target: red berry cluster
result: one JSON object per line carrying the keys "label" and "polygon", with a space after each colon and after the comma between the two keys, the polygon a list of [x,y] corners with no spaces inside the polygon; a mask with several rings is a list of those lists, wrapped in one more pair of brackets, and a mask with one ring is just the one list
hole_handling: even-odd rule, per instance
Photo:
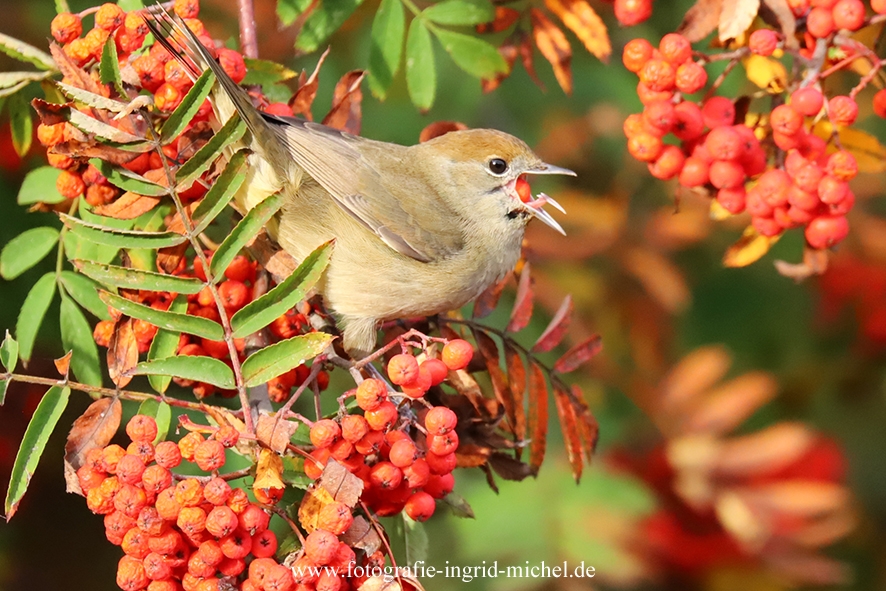
{"label": "red berry cluster", "polygon": [[[805,16],[807,33],[817,39],[823,39],[840,29],[855,31],[863,27],[866,21],[866,7],[862,0],[793,0],[789,3],[796,17]],[[875,11],[881,14],[886,13],[886,4],[881,0],[872,0],[871,4]]]}
{"label": "red berry cluster", "polygon": [[[775,236],[790,228],[805,227],[806,240],[812,248],[823,249],[839,243],[849,233],[845,216],[856,200],[847,183],[858,173],[858,165],[852,154],[842,150],[827,156],[825,141],[811,133],[811,121],[819,116],[825,105],[821,91],[811,85],[800,89],[791,95],[788,103],[774,108],[769,119],[769,129],[753,128],[736,121],[736,106],[727,97],[715,96],[698,105],[681,96],[700,90],[706,83],[703,67],[690,61],[692,47],[681,35],[669,34],[663,38],[658,50],[642,39],[631,40],[624,49],[623,60],[627,68],[640,75],[638,93],[644,105],[644,112],[629,116],[624,125],[629,151],[636,159],[647,162],[652,175],[660,179],[677,178],[683,187],[707,187],[722,208],[732,214],[750,212],[752,226],[763,236]],[[835,96],[827,102],[826,113],[834,125],[851,125],[859,112],[856,102],[848,96]],[[763,55],[770,55],[779,41],[774,32],[760,30],[751,35],[751,51]],[[769,131],[774,146],[786,154],[784,167],[770,168],[768,154],[761,140]],[[679,145],[664,143],[669,133],[680,141]]]}
{"label": "red berry cluster", "polygon": [[[460,442],[456,433],[457,416],[446,406],[431,407],[419,406],[417,411],[407,402],[411,399],[421,398],[429,388],[442,382],[450,371],[464,369],[471,360],[473,349],[468,342],[457,338],[444,345],[440,359],[426,359],[420,363],[409,353],[397,354],[389,361],[387,371],[389,378],[403,389],[403,394],[389,392],[383,380],[371,378],[364,381],[352,392],[363,414],[347,414],[336,420],[326,419],[315,422],[310,431],[311,442],[316,447],[305,464],[305,473],[312,478],[318,478],[329,458],[335,459],[364,482],[362,500],[379,515],[388,516],[404,511],[413,519],[423,522],[435,512],[435,501],[452,491],[454,479],[451,473],[456,466],[456,450]],[[392,398],[400,397],[406,402],[399,410]],[[421,428],[415,421],[416,414],[422,419]]]}

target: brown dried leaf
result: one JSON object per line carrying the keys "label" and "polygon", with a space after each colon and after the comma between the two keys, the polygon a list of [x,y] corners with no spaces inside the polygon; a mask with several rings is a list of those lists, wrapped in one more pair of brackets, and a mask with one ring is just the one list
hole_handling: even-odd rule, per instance
{"label": "brown dried leaf", "polygon": [[298,89],[288,103],[295,115],[301,115],[311,122],[312,119],[311,108],[317,92],[319,84],[319,72],[325,60],[329,53],[330,49],[328,46],[320,57],[313,72],[307,80],[300,84]]}
{"label": "brown dried leaf", "polygon": [[321,487],[331,494],[334,500],[342,503],[351,508],[355,507],[358,502],[363,489],[363,481],[349,471],[341,464],[333,459],[329,459],[318,482]]}
{"label": "brown dried leaf", "polygon": [[549,20],[543,12],[536,8],[530,8],[532,27],[532,34],[536,45],[541,53],[551,64],[558,83],[566,94],[572,94],[572,81],[571,62],[572,52],[570,44],[562,30]]}
{"label": "brown dried leaf", "polygon": [[536,474],[544,459],[546,448],[546,440],[548,421],[548,395],[547,386],[542,368],[534,361],[530,366],[530,371],[528,411],[528,431],[530,439],[529,446],[529,463]]}
{"label": "brown dried leaf", "polygon": [[771,400],[775,395],[778,387],[776,380],[769,374],[764,372],[749,372],[729,381],[709,393],[699,407],[686,416],[685,432],[725,434],[738,426],[764,404]]}
{"label": "brown dried leaf", "polygon": [[760,8],[760,0],[723,0],[719,18],[719,38],[721,42],[737,38],[749,29]]}
{"label": "brown dried leaf", "polygon": [[449,373],[448,382],[459,394],[463,396],[479,411],[486,408],[486,399],[484,398],[482,390],[477,382],[469,372],[465,370],[458,370]]}
{"label": "brown dried leaf", "polygon": [[549,324],[533,346],[531,350],[533,353],[546,352],[551,350],[561,342],[566,333],[570,323],[574,307],[571,295],[567,295],[556,312]]}
{"label": "brown dried leaf", "polygon": [[506,30],[516,23],[520,16],[520,12],[512,8],[501,6],[495,6],[495,16],[493,21],[489,23],[481,23],[476,26],[476,31],[481,34],[486,33],[498,33]]}
{"label": "brown dried leaf", "polygon": [[382,545],[382,541],[375,529],[365,517],[359,515],[355,517],[351,526],[340,538],[340,540],[355,549],[360,549],[365,551],[368,556],[378,550]]}
{"label": "brown dried leaf", "polygon": [[456,452],[457,464],[457,468],[477,468],[486,465],[490,456],[493,452],[493,448],[475,443],[466,443],[461,441]]}
{"label": "brown dried leaf", "polygon": [[[473,334],[479,350],[484,361],[491,380],[496,399],[504,406],[507,417],[515,417],[514,401],[510,394],[507,378],[500,365],[499,349],[492,337],[480,330],[474,329]],[[509,420],[508,426],[513,433],[513,424]]]}
{"label": "brown dried leaf", "polygon": [[120,425],[122,413],[122,405],[118,398],[102,398],[91,403],[84,413],[74,421],[65,445],[65,465],[67,492],[75,492],[82,495],[78,480],[74,474],[73,481],[67,477],[68,472],[73,473],[84,464],[86,455],[91,449],[104,447],[110,442]]}
{"label": "brown dried leaf", "polygon": [[735,268],[747,266],[758,260],[768,252],[772,245],[776,243],[780,236],[768,237],[760,235],[752,226],[748,226],[739,240],[727,249],[723,259],[723,263],[725,267]]}
{"label": "brown dried leaf", "polygon": [[107,97],[109,93],[107,87],[98,83],[88,72],[76,65],[58,44],[54,42],[50,44],[50,52],[54,59],[67,83],[87,91]]}
{"label": "brown dried leaf", "polygon": [[768,21],[767,14],[767,10],[773,14],[785,38],[785,45],[789,48],[799,48],[799,43],[796,38],[796,18],[790,5],[786,0],[762,0],[761,16]]}
{"label": "brown dried leaf", "polygon": [[594,335],[573,347],[562,356],[554,365],[554,371],[561,373],[568,373],[576,369],[599,353],[602,349],[602,339],[600,335]]}
{"label": "brown dried leaf", "polygon": [[496,474],[507,480],[514,481],[521,481],[534,474],[533,469],[528,465],[516,459],[509,455],[499,452],[493,452],[489,458],[489,464]]}
{"label": "brown dried leaf", "polygon": [[297,429],[298,424],[293,421],[287,420],[260,412],[256,426],[256,438],[261,443],[280,454],[284,452],[289,444],[292,436]]}
{"label": "brown dried leaf", "polygon": [[[525,366],[522,357],[518,351],[506,341],[504,345],[504,353],[507,370],[507,379],[513,401],[512,410],[514,414],[508,416],[508,420],[513,426],[513,430],[516,442],[524,442],[526,435],[526,429],[525,394],[527,386],[527,378]],[[522,449],[518,447],[516,451],[519,458]]]}
{"label": "brown dried leaf", "polygon": [[511,38],[505,40],[501,46],[499,46],[498,51],[505,61],[507,65],[507,71],[497,74],[494,78],[481,80],[482,91],[485,93],[491,92],[500,86],[501,82],[505,80],[513,71],[513,67],[520,52]]}
{"label": "brown dried leaf", "polygon": [[612,51],[611,44],[605,24],[586,0],[545,0],[545,6],[560,18],[563,22],[583,43],[588,51],[602,61],[607,63]]}
{"label": "brown dried leaf", "polygon": [[681,415],[688,410],[688,406],[700,395],[706,391],[724,377],[732,362],[731,356],[723,346],[708,346],[696,349],[681,360],[669,373],[665,379],[661,391],[661,406],[667,412]]}
{"label": "brown dried leaf", "polygon": [[179,267],[182,259],[185,255],[190,244],[187,242],[177,245],[160,249],[157,252],[156,262],[158,269],[168,274],[175,272]]}
{"label": "brown dried leaf", "polygon": [[519,32],[519,39],[518,48],[523,66],[532,81],[543,91],[547,90],[545,86],[537,75],[534,66],[534,52],[532,40],[529,35]]}
{"label": "brown dried leaf", "polygon": [[693,43],[700,41],[706,37],[717,28],[719,23],[723,0],[697,0],[695,4],[687,11],[682,22],[677,31]]}
{"label": "brown dried leaf", "polygon": [[345,74],[336,85],[332,103],[332,107],[322,122],[323,124],[359,136],[361,126],[362,114],[361,106],[362,100],[362,91],[360,87],[362,81],[365,76],[365,70],[354,70]]}
{"label": "brown dried leaf", "polygon": [[31,102],[32,107],[36,112],[42,123],[46,125],[52,125],[64,123],[68,120],[68,113],[75,103],[51,103],[39,98],[34,98]]}
{"label": "brown dried leaf", "polygon": [[298,515],[299,522],[308,534],[317,529],[318,525],[320,511],[326,506],[335,501],[331,494],[323,488],[314,483],[306,492],[299,506]]}
{"label": "brown dried leaf", "polygon": [[160,203],[161,197],[145,196],[130,192],[126,192],[109,204],[99,206],[95,208],[95,213],[99,215],[120,219],[134,219],[150,211]]}
{"label": "brown dried leaf", "polygon": [[253,488],[258,489],[281,488],[285,487],[282,477],[284,467],[282,459],[279,455],[270,449],[266,448],[261,448],[256,468],[256,474]]}
{"label": "brown dried leaf", "polygon": [[121,150],[108,145],[89,140],[82,141],[72,140],[73,141],[64,142],[57,144],[48,151],[51,153],[65,155],[74,158],[90,158],[97,157],[116,165],[122,165],[130,162],[135,158],[139,157],[141,154],[130,151]]}
{"label": "brown dried leaf", "polygon": [[475,319],[481,319],[489,315],[496,307],[504,288],[510,279],[511,274],[509,273],[499,281],[488,288],[475,300],[472,316]]}
{"label": "brown dried leaf", "polygon": [[576,410],[579,433],[582,444],[585,462],[589,464],[596,449],[599,437],[599,425],[596,418],[584,402],[584,397],[581,388],[576,385],[571,385],[572,403]]}
{"label": "brown dried leaf", "polygon": [[560,388],[555,383],[554,388],[555,402],[569,462],[571,466],[574,479],[579,482],[583,471],[583,450],[574,408],[568,392]]}
{"label": "brown dried leaf", "polygon": [[519,280],[514,306],[512,310],[509,322],[506,328],[506,332],[518,332],[527,326],[532,317],[534,295],[532,289],[532,284],[530,268],[530,264],[527,260],[522,267]]}
{"label": "brown dried leaf", "polygon": [[630,249],[624,254],[622,261],[625,269],[635,277],[643,286],[647,293],[665,309],[672,314],[681,312],[690,304],[691,294],[679,267],[674,264],[660,253],[648,248],[635,247]]}
{"label": "brown dried leaf", "polygon": [[60,358],[54,360],[54,364],[59,374],[65,377],[68,375],[70,368],[70,362],[73,352],[74,351],[70,351]]}
{"label": "brown dried leaf", "polygon": [[456,121],[436,121],[429,124],[420,132],[419,142],[423,143],[429,140],[446,134],[453,131],[459,131],[468,129],[466,124]]}
{"label": "brown dried leaf", "polygon": [[133,376],[129,373],[138,363],[138,344],[133,329],[132,319],[127,316],[121,316],[117,321],[107,349],[107,360],[109,376],[118,388],[124,388],[131,380]]}
{"label": "brown dried leaf", "polygon": [[800,459],[808,450],[815,440],[815,434],[805,425],[798,422],[782,422],[751,434],[731,438],[723,442],[716,456],[716,470],[723,475],[747,477],[756,474],[777,471]]}

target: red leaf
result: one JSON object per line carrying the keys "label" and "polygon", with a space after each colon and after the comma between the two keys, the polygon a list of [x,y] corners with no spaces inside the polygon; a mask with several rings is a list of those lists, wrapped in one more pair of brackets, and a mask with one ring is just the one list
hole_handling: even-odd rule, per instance
{"label": "red leaf", "polygon": [[329,52],[329,47],[321,56],[312,74],[304,83],[300,84],[298,89],[288,103],[295,115],[301,115],[311,122],[312,119],[311,108],[317,92],[319,84],[319,73],[322,65]]}
{"label": "red leaf", "polygon": [[579,433],[582,444],[585,461],[589,464],[595,451],[599,437],[599,425],[596,418],[587,406],[585,402],[581,388],[576,385],[571,385],[572,402],[577,413]]}
{"label": "red leaf", "polygon": [[[520,353],[505,340],[504,349],[508,383],[513,400],[513,416],[507,416],[514,428],[515,440],[519,443],[525,442],[526,434],[526,415],[524,405],[525,393],[527,386],[527,378],[525,366]],[[522,448],[518,447],[517,452],[519,457]]]}
{"label": "red leaf", "polygon": [[554,365],[554,371],[561,373],[568,373],[575,370],[581,365],[595,356],[602,350],[602,339],[598,334],[593,336],[573,347],[562,356]]}
{"label": "red leaf", "polygon": [[133,330],[131,317],[121,316],[118,320],[110,340],[107,352],[107,361],[110,378],[118,388],[124,388],[131,380],[133,376],[128,373],[138,364],[138,344]]}
{"label": "red leaf", "polygon": [[488,288],[476,299],[473,310],[472,317],[475,319],[481,319],[489,315],[496,308],[498,301],[505,286],[511,277],[510,273],[498,282],[492,285]]}
{"label": "red leaf", "polygon": [[549,351],[555,347],[561,342],[567,331],[571,318],[574,307],[571,295],[567,295],[549,324],[533,346],[531,351],[536,353]]}
{"label": "red leaf", "polygon": [[56,368],[60,375],[67,377],[70,367],[70,362],[73,352],[74,351],[69,351],[62,357],[54,360],[54,364]]}
{"label": "red leaf", "polygon": [[354,70],[345,74],[336,85],[332,103],[332,107],[322,122],[323,124],[359,136],[362,116],[361,104],[363,95],[360,85],[365,75],[364,70]]}
{"label": "red leaf", "polygon": [[479,350],[485,362],[492,384],[496,399],[504,406],[508,422],[509,429],[513,434],[513,423],[510,419],[515,416],[514,401],[510,394],[507,378],[500,365],[499,349],[494,340],[487,334],[474,328],[473,334]]}
{"label": "red leaf", "polygon": [[525,34],[521,34],[518,46],[522,63],[524,67],[531,79],[540,89],[545,90],[545,86],[537,75],[534,67],[533,46],[531,38]]}
{"label": "red leaf", "polygon": [[76,474],[76,470],[84,464],[86,454],[92,449],[106,446],[114,436],[121,422],[122,406],[118,398],[101,398],[91,404],[81,416],[75,420],[69,433],[65,447],[65,477],[67,485],[66,491],[82,494]]}
{"label": "red leaf", "polygon": [[572,79],[571,62],[572,52],[570,44],[562,30],[553,23],[543,12],[536,8],[530,8],[532,27],[532,32],[535,43],[544,57],[551,63],[557,81],[566,94],[572,94]]}
{"label": "red leaf", "polygon": [[568,458],[576,483],[580,480],[583,470],[583,451],[579,428],[574,408],[568,391],[554,385],[554,396]]}
{"label": "red leaf", "polygon": [[530,439],[529,448],[529,462],[533,472],[537,473],[544,459],[546,448],[546,439],[548,423],[548,395],[547,386],[542,368],[538,364],[533,362],[530,367],[529,395],[528,408],[528,431]]}
{"label": "red leaf", "polygon": [[523,265],[520,275],[515,302],[506,331],[511,332],[518,332],[527,326],[532,316],[533,304],[533,294],[529,261]]}
{"label": "red leaf", "polygon": [[458,131],[468,129],[467,125],[463,123],[455,121],[436,121],[429,124],[420,132],[419,142],[422,143],[443,135],[452,131]]}
{"label": "red leaf", "polygon": [[512,73],[514,64],[519,54],[519,50],[512,39],[507,39],[498,49],[499,53],[504,59],[508,66],[507,71],[496,75],[495,78],[487,79],[483,79],[481,82],[483,92],[488,93],[499,87],[502,81],[506,79]]}

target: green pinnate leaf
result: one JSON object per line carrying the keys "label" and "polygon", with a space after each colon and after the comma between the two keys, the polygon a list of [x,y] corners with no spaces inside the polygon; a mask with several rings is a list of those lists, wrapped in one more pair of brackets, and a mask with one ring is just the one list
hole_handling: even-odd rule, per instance
{"label": "green pinnate leaf", "polygon": [[160,131],[161,143],[166,144],[177,138],[189,122],[193,119],[203,102],[207,98],[215,80],[211,70],[207,69],[200,76],[182,100],[163,125]]}
{"label": "green pinnate leaf", "polygon": [[446,0],[430,6],[421,13],[422,17],[438,24],[461,26],[471,26],[489,22],[495,19],[495,10],[490,0]]}
{"label": "green pinnate leaf", "polygon": [[283,200],[281,194],[277,193],[268,197],[248,212],[227,237],[222,242],[214,254],[210,263],[210,271],[215,280],[222,280],[224,272],[243,247],[256,235],[282,206]]}
{"label": "green pinnate leaf", "polygon": [[326,333],[317,332],[298,336],[273,344],[258,351],[247,358],[241,366],[242,374],[247,387],[254,387],[265,383],[269,380],[285,373],[322,353],[335,337]]}
{"label": "green pinnate leaf", "polygon": [[18,363],[19,347],[18,343],[15,339],[14,340],[7,329],[5,337],[0,345],[0,361],[7,372],[14,372]]}
{"label": "green pinnate leaf", "polygon": [[[160,328],[152,341],[147,357],[148,362],[171,357],[176,353],[180,340],[180,332]],[[172,377],[156,374],[149,374],[148,379],[151,386],[154,390],[161,394],[165,393],[171,382]],[[187,310],[187,297],[180,294],[172,303],[168,311],[173,313],[184,314]]]}
{"label": "green pinnate leaf", "polygon": [[231,389],[235,387],[234,374],[230,367],[220,360],[211,357],[201,356],[176,356],[163,359],[139,363],[132,372],[133,375],[157,375],[181,378],[210,384],[223,389]]}
{"label": "green pinnate leaf", "polygon": [[99,296],[105,303],[131,317],[143,320],[160,328],[164,328],[171,331],[182,332],[215,341],[224,340],[224,330],[219,323],[205,318],[156,309],[127,299],[105,291],[100,291]]}
{"label": "green pinnate leaf", "polygon": [[429,32],[422,19],[416,18],[410,23],[406,44],[406,58],[405,67],[407,87],[411,100],[418,108],[424,112],[429,110],[433,104],[436,92],[436,67],[432,40]]}
{"label": "green pinnate leaf", "polygon": [[9,111],[13,148],[19,156],[24,156],[30,149],[33,137],[33,111],[25,101],[21,93],[16,93],[8,98],[7,102]]}
{"label": "green pinnate leaf", "polygon": [[45,226],[27,230],[9,241],[0,253],[0,276],[7,280],[14,279],[37,264],[55,248],[59,237],[59,231],[51,227]]}
{"label": "green pinnate leaf", "polygon": [[314,7],[304,22],[295,43],[295,48],[301,52],[308,53],[315,51],[324,43],[329,36],[339,28],[362,2],[364,0],[334,0],[321,2]]}
{"label": "green pinnate leaf", "polygon": [[405,29],[405,12],[401,0],[382,0],[373,22],[370,38],[369,67],[369,85],[373,94],[380,98],[384,98],[399,69],[402,55],[403,40]]}
{"label": "green pinnate leaf", "polygon": [[31,63],[43,70],[52,71],[56,71],[57,68],[52,56],[33,46],[24,42],[4,34],[0,33],[0,51],[20,61]]}
{"label": "green pinnate leaf", "polygon": [[497,74],[507,72],[508,68],[507,63],[494,46],[487,42],[476,37],[443,29],[434,29],[434,33],[446,51],[457,65],[470,75],[483,79],[492,78]]}
{"label": "green pinnate leaf", "polygon": [[30,360],[37,334],[48,309],[56,292],[56,277],[54,272],[50,272],[43,275],[33,286],[26,297],[20,310],[16,326],[16,335],[20,348],[20,357],[26,362]]}
{"label": "green pinnate leaf", "polygon": [[95,386],[102,386],[102,374],[98,349],[93,337],[93,330],[83,312],[71,298],[64,294],[61,296],[60,323],[62,342],[65,351],[73,351],[70,367],[75,377],[81,382]]}
{"label": "green pinnate leaf", "polygon": [[59,279],[66,292],[72,298],[82,307],[101,320],[110,320],[111,318],[106,305],[99,299],[97,290],[99,286],[91,279],[81,274],[66,270],[62,270]]}
{"label": "green pinnate leaf", "polygon": [[67,199],[58,192],[56,185],[60,170],[49,166],[43,166],[29,172],[25,177],[19,190],[17,201],[18,205],[30,205],[38,203],[46,203],[50,204],[61,203]]}
{"label": "green pinnate leaf", "polygon": [[203,287],[203,282],[195,278],[182,277],[117,266],[96,264],[90,261],[80,260],[72,261],[76,268],[87,276],[104,285],[125,288],[162,292],[171,292],[187,294],[197,294]]}

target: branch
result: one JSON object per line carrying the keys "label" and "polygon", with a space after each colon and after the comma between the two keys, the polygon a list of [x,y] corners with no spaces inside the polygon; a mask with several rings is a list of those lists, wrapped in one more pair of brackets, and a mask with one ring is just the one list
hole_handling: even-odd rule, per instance
{"label": "branch", "polygon": [[254,6],[252,0],[238,0],[239,15],[240,41],[241,49],[245,57],[254,59],[258,57],[258,50]]}

